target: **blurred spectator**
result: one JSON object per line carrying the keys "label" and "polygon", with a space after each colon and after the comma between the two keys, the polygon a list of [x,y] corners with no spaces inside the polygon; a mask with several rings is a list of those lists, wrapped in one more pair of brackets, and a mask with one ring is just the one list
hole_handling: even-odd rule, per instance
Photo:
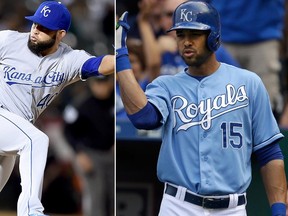
{"label": "blurred spectator", "polygon": [[[143,41],[143,45],[148,51],[150,56],[155,56],[159,55],[159,60],[161,63],[159,74],[163,75],[168,74],[175,74],[182,70],[186,66],[184,62],[178,53],[177,45],[175,40],[176,36],[174,32],[170,33],[165,33],[172,25],[172,15],[175,8],[181,3],[186,0],[164,0],[160,1],[152,0],[153,1],[145,0],[140,0],[139,3],[138,24],[139,32],[142,32],[141,37]],[[155,31],[154,24],[148,18],[153,14],[154,8],[160,8],[159,24],[162,30],[162,34],[158,35]],[[151,30],[149,31],[142,30],[142,29],[146,23],[146,26],[150,25]],[[151,57],[151,59],[155,59],[155,57]],[[153,33],[155,35],[150,35]]]}
{"label": "blurred spectator", "polygon": [[280,51],[280,42],[283,37],[285,6],[285,0],[253,0],[255,1],[243,0],[234,1],[226,0],[219,1],[213,0],[208,1],[213,4],[220,14],[222,29],[222,42],[225,47],[240,64],[241,66],[257,73],[263,81],[269,93],[271,103],[276,119],[278,119],[283,109],[283,99],[280,90],[279,74],[281,69],[281,65],[279,53]]}
{"label": "blurred spectator", "polygon": [[114,148],[114,80],[111,75],[110,77],[99,77],[88,80],[91,93],[79,104],[73,105],[71,104],[67,106],[64,112],[65,128],[65,134],[68,141],[76,152],[76,163],[79,170],[79,174],[83,179],[83,193],[82,202],[83,212],[85,216],[111,216],[114,211]]}

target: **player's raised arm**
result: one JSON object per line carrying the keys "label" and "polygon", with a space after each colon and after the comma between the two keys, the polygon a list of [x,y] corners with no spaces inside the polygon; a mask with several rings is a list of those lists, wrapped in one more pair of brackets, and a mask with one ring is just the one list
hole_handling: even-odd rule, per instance
{"label": "player's raised arm", "polygon": [[141,88],[138,83],[131,68],[128,55],[128,51],[126,45],[127,31],[128,33],[129,27],[127,20],[128,12],[124,12],[120,18],[117,24],[116,33],[116,63],[117,81],[119,82],[121,97],[124,104],[125,109],[128,114],[133,114],[137,112],[143,108],[147,104],[147,100],[146,96]]}
{"label": "player's raised arm", "polygon": [[116,35],[116,66],[117,78],[119,83],[120,89],[120,95],[126,111],[130,120],[136,128],[143,129],[154,129],[159,127],[162,123],[162,117],[160,113],[156,107],[149,103],[145,94],[138,83],[131,68],[126,45],[127,32],[129,28],[127,21],[128,12],[125,12],[120,18],[117,24]]}

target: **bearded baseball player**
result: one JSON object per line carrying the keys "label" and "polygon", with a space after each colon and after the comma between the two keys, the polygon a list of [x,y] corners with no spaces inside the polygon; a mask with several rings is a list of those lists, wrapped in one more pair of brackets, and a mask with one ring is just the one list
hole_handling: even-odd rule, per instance
{"label": "bearded baseball player", "polygon": [[221,216],[225,215],[236,216],[246,216],[246,191],[251,181],[251,154],[255,154],[259,163],[263,180],[273,216],[284,216],[286,209],[286,180],[282,153],[278,143],[283,136],[280,132],[271,110],[268,94],[261,80],[255,73],[216,61],[215,52],[220,44],[220,25],[218,12],[211,6],[203,1],[188,1],[179,5],[173,13],[173,25],[169,31],[176,31],[178,49],[187,66],[184,70],[175,75],[166,75],[158,77],[148,85],[145,94],[139,87],[134,77],[128,57],[128,52],[125,43],[129,27],[127,23],[127,11],[122,15],[118,22],[116,33],[116,69],[123,102],[130,119],[136,128],[151,130],[162,126],[163,132],[161,149],[159,155],[157,169],[158,177],[165,185],[159,216]]}
{"label": "bearded baseball player", "polygon": [[65,36],[70,26],[71,20],[71,15],[67,8],[61,3],[54,1],[45,1],[39,7],[33,16],[28,16],[25,18],[33,22],[30,33],[21,33],[14,31],[5,30],[0,32],[0,87],[1,91],[0,96],[0,123],[1,127],[0,134],[0,190],[2,190],[10,176],[15,163],[16,156],[19,155],[19,166],[22,190],[18,200],[17,211],[17,216],[43,216],[44,209],[41,203],[42,186],[44,170],[46,162],[48,147],[48,137],[33,125],[37,118],[66,86],[81,79],[84,80],[92,76],[107,75],[114,72],[114,55],[106,55],[99,57],[92,56],[82,50],[74,50],[70,47],[61,41]]}

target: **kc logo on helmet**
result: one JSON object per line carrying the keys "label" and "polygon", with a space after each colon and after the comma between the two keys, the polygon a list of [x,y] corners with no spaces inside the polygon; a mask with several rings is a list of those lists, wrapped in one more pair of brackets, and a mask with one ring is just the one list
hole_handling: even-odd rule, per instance
{"label": "kc logo on helmet", "polygon": [[181,9],[180,19],[187,22],[191,22],[193,20],[193,16],[191,15],[193,15],[192,11],[187,11],[187,9]]}
{"label": "kc logo on helmet", "polygon": [[48,6],[44,6],[41,11],[41,13],[42,13],[44,17],[48,17],[49,13],[51,13],[51,11]]}

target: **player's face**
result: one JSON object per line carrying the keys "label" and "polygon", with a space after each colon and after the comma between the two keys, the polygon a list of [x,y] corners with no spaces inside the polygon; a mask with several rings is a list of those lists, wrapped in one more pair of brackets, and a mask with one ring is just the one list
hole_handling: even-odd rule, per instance
{"label": "player's face", "polygon": [[188,66],[198,67],[200,66],[211,56],[212,52],[208,49],[206,44],[208,32],[204,31],[194,30],[188,30],[184,29],[186,30],[177,30],[176,32],[178,49],[180,54],[185,62]]}
{"label": "player's face", "polygon": [[28,46],[31,51],[38,55],[43,53],[45,51],[52,48],[55,44],[56,43],[56,39],[57,31],[53,31],[46,28],[40,25],[34,23],[31,28],[30,36],[28,42]]}

